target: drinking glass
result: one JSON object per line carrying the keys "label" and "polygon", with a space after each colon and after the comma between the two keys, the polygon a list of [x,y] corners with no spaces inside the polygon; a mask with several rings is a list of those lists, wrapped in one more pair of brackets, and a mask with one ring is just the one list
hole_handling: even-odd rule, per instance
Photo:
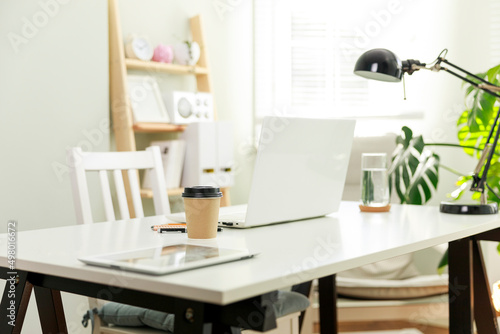
{"label": "drinking glass", "polygon": [[389,183],[387,171],[387,157],[385,153],[363,153],[361,161],[361,201],[363,206],[368,207],[386,207],[389,203]]}

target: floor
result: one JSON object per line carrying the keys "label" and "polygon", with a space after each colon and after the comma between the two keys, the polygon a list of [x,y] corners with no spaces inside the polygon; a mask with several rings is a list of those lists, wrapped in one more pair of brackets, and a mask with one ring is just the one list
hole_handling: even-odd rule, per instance
{"label": "floor", "polygon": [[[422,325],[417,324],[406,321],[375,321],[371,322],[343,322],[339,323],[339,332],[343,333],[356,332],[362,332],[366,331],[368,333],[374,331],[391,330],[407,328],[416,328],[424,334],[448,334],[448,329],[440,326]],[[315,324],[314,329],[314,333],[319,333],[319,324]]]}

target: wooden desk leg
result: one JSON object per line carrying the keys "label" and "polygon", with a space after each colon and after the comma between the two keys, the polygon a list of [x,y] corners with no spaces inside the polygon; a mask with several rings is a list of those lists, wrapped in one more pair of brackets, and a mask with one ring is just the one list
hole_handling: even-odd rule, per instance
{"label": "wooden desk leg", "polygon": [[337,301],[336,284],[336,275],[331,275],[318,279],[319,305],[320,331],[321,334],[335,334],[338,332],[337,323],[337,310],[336,305]]}
{"label": "wooden desk leg", "polygon": [[448,253],[449,273],[449,333],[473,333],[473,298],[472,285],[473,279],[472,275],[473,271],[472,258],[472,240],[469,238],[463,238],[449,243]]}
{"label": "wooden desk leg", "polygon": [[0,318],[2,319],[0,322],[0,333],[11,334],[17,334],[21,333],[22,328],[33,286],[27,281],[27,272],[17,272],[17,275],[7,275],[7,279],[0,307]]}
{"label": "wooden desk leg", "polygon": [[481,246],[479,241],[474,241],[473,246],[473,274],[474,290],[474,316],[478,334],[479,333],[499,333],[499,329],[496,312],[492,304],[490,286],[485,267],[484,260],[482,255]]}
{"label": "wooden desk leg", "polygon": [[34,288],[37,305],[42,331],[45,334],[53,333],[64,334],[68,334],[64,313],[60,291],[36,286]]}

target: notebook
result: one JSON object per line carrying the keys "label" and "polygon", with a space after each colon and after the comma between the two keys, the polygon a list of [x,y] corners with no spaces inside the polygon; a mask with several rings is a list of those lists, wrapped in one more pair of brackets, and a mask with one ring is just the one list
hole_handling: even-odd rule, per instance
{"label": "notebook", "polygon": [[233,249],[202,245],[191,244],[176,244],[117,252],[77,258],[81,261],[87,264],[110,268],[156,275],[161,275],[229,262],[239,260],[250,258],[258,254],[252,253],[245,249]]}
{"label": "notebook", "polygon": [[[337,211],[341,201],[354,134],[355,120],[347,119],[310,119],[272,116],[264,118],[258,146],[248,204],[220,208],[219,224],[226,227],[245,228],[318,217]],[[185,221],[185,216],[181,213],[166,216],[173,221]]]}

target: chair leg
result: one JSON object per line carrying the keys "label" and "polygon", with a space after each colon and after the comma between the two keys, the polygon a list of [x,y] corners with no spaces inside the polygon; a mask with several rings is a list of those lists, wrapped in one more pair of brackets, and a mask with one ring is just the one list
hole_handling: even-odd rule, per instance
{"label": "chair leg", "polygon": [[315,303],[314,297],[315,283],[317,286],[317,283],[311,282],[309,292],[306,296],[308,297],[310,304],[308,308],[302,312],[299,318],[299,334],[313,334],[314,330],[314,301]]}
{"label": "chair leg", "polygon": [[[305,296],[311,300],[311,298],[313,287],[313,281],[309,281],[307,282],[295,285],[291,288],[292,291],[300,293]],[[307,310],[305,310],[301,312],[299,319],[299,328],[301,328],[302,329]]]}
{"label": "chair leg", "polygon": [[[93,329],[92,334],[101,334],[101,330],[102,324],[101,320],[97,314],[95,314],[94,317]],[[88,299],[89,305],[89,309],[91,310],[95,309],[99,309],[99,303],[97,299],[89,297]]]}

